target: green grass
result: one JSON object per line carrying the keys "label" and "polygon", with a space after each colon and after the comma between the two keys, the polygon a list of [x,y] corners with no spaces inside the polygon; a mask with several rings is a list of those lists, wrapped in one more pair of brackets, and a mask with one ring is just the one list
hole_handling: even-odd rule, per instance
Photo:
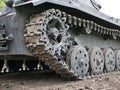
{"label": "green grass", "polygon": [[4,3],[5,0],[0,0],[0,9],[3,7]]}

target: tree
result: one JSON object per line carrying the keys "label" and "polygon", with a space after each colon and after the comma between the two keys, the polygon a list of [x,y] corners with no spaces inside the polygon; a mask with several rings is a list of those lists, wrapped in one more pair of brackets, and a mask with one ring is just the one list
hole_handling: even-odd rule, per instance
{"label": "tree", "polygon": [[4,3],[5,0],[0,0],[0,9],[3,7]]}

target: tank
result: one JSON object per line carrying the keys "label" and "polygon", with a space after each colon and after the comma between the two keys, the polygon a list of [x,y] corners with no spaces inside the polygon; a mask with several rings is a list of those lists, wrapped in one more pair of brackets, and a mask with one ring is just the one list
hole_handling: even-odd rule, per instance
{"label": "tank", "polygon": [[47,66],[47,67],[63,77],[67,78],[82,79],[87,76],[103,74],[103,73],[110,72],[119,71],[120,69],[120,20],[106,15],[104,13],[100,12],[101,6],[97,0],[39,0],[8,0],[3,8],[1,12],[0,21],[0,69],[1,73],[12,72],[26,70],[44,70],[43,66]]}

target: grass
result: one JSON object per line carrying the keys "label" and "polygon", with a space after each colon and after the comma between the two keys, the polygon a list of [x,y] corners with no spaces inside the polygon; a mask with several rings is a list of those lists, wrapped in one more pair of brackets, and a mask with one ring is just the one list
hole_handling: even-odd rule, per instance
{"label": "grass", "polygon": [[5,0],[0,0],[0,9],[3,7],[4,3]]}

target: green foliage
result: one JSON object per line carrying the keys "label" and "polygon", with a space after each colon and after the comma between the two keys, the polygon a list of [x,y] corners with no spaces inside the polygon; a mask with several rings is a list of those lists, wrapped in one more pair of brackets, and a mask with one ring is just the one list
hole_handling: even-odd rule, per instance
{"label": "green foliage", "polygon": [[5,0],[0,0],[0,9],[3,7],[4,3]]}

